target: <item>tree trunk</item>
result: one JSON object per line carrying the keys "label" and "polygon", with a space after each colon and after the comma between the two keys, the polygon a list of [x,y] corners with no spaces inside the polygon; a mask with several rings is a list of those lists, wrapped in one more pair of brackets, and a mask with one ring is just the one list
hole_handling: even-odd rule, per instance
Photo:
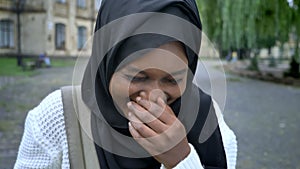
{"label": "tree trunk", "polygon": [[255,50],[254,53],[254,57],[252,57],[250,61],[251,61],[248,69],[250,70],[259,71],[258,61],[259,57],[258,59],[259,56],[258,55],[259,53],[257,49],[253,49]]}
{"label": "tree trunk", "polygon": [[292,59],[291,59],[289,71],[285,73],[285,76],[288,76],[296,78],[300,78],[300,70],[298,69],[300,69],[299,65],[300,67],[299,61],[300,63],[299,54],[299,39],[297,36],[296,43],[296,44],[294,56],[292,56]]}
{"label": "tree trunk", "polygon": [[276,63],[274,56],[272,54],[271,50],[271,46],[269,46],[268,49],[268,56],[270,60],[269,61],[269,67],[276,67],[277,66]]}

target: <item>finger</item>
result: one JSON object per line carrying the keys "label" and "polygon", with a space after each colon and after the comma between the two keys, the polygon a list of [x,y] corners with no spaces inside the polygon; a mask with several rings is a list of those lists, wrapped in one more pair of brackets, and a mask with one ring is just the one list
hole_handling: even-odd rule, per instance
{"label": "finger", "polygon": [[[143,109],[141,106],[135,103],[131,103],[130,105],[129,103],[129,108],[133,113],[134,111],[134,116],[135,116],[144,123],[145,123],[156,133],[160,133],[164,132],[167,128],[167,126],[161,121],[154,116],[148,111],[144,109],[145,110],[141,111],[138,111],[141,109]],[[137,123],[137,120],[133,118],[129,118],[133,121],[136,121]],[[141,108],[133,108],[135,107],[139,107]]]}
{"label": "finger", "polygon": [[147,110],[165,124],[172,124],[177,118],[173,111],[164,101],[160,96],[157,100],[158,103],[157,104],[151,101],[146,100],[137,97],[137,103],[144,107]]}
{"label": "finger", "polygon": [[142,138],[142,137],[135,129],[132,125],[130,121],[128,124],[129,128],[129,130],[133,138]]}
{"label": "finger", "polygon": [[156,144],[160,142],[157,142],[157,139],[151,138],[143,138],[139,133],[133,126],[130,121],[128,125],[129,126],[129,130],[133,138],[147,151],[151,154],[153,155],[157,155],[162,153],[161,148],[157,147]]}
{"label": "finger", "polygon": [[152,155],[158,155],[166,152],[175,146],[176,146],[179,141],[176,137],[175,140],[170,140],[167,134],[165,133],[163,133],[154,137],[142,138],[144,137],[139,137],[133,138],[146,149],[147,149],[148,152],[151,152]]}
{"label": "finger", "polygon": [[154,116],[148,111],[141,106],[133,102],[128,102],[127,107],[128,105],[129,110],[133,112],[143,123],[148,123],[155,120],[156,119],[158,119]]}
{"label": "finger", "polygon": [[140,91],[140,95],[143,99],[147,99],[147,97],[146,92],[142,91],[141,93]]}
{"label": "finger", "polygon": [[[141,137],[146,138],[153,137],[157,135],[157,133],[155,132],[150,128],[139,120],[138,118],[134,117],[135,115],[133,113],[129,112],[128,115],[130,122],[133,128],[138,132]],[[131,119],[135,119],[134,121]]]}
{"label": "finger", "polygon": [[157,102],[159,103],[157,104],[161,107],[164,107],[164,112],[161,117],[160,119],[166,123],[167,124],[171,124],[176,120],[178,120],[175,114],[169,105],[165,103],[165,101],[160,97],[159,97]]}
{"label": "finger", "polygon": [[140,123],[144,123],[142,122],[141,121],[141,120],[136,117],[132,112],[128,112],[127,117],[130,122]]}
{"label": "finger", "polygon": [[129,121],[129,130],[131,134],[135,140],[136,141],[147,151],[151,154],[154,155],[158,154],[154,152],[155,148],[154,150],[155,145],[154,147],[153,143],[149,142],[150,141],[146,138],[143,138],[137,131]]}
{"label": "finger", "polygon": [[154,102],[143,99],[141,97],[137,97],[136,100],[137,103],[143,107],[148,111],[152,113],[154,116],[158,118],[160,116],[161,116],[164,110],[164,107],[162,107],[155,103]]}
{"label": "finger", "polygon": [[157,102],[160,107],[165,107],[166,104],[164,100],[160,97],[158,97]]}

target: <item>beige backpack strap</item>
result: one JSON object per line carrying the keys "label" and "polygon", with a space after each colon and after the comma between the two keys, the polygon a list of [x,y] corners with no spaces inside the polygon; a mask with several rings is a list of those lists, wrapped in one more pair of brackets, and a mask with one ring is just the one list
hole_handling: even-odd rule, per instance
{"label": "beige backpack strap", "polygon": [[94,143],[90,138],[91,134],[91,124],[90,126],[91,113],[84,103],[81,98],[81,90],[80,86],[75,87],[71,86],[61,87],[63,103],[65,122],[69,152],[69,157],[70,165],[72,169],[100,169],[100,167]]}

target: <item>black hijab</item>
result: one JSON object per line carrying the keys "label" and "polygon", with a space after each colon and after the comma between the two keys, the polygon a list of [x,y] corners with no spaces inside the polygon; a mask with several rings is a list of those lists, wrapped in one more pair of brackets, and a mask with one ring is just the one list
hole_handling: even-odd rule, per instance
{"label": "black hijab", "polygon": [[[182,97],[173,102],[170,106],[174,112],[182,122],[186,128],[188,141],[194,146],[205,168],[227,168],[226,159],[220,130],[217,124],[217,119],[213,109],[211,97],[204,93],[192,83],[193,76],[196,70],[198,57],[197,54],[199,50],[201,41],[201,23],[196,4],[194,0],[104,0],[99,11],[96,23],[92,54],[84,74],[82,85],[82,97],[87,106],[91,109],[92,113],[91,123],[92,127],[92,132],[99,161],[102,169],[137,169],[160,168],[160,164],[137,143],[131,138],[128,128],[128,120],[119,113],[109,92],[109,83],[112,76],[121,62],[131,54],[142,49],[156,48],[169,42],[176,41],[183,42],[188,60],[188,64],[190,71],[188,75],[188,80],[187,87]],[[177,29],[176,34],[180,34],[179,39],[174,37],[149,31],[143,34],[134,32],[145,26],[148,27],[154,26],[159,27],[162,25],[147,25],[148,21],[155,17],[157,13],[161,13],[179,17],[192,24],[198,29],[198,32],[190,31],[186,29],[183,25],[178,25],[172,29]],[[213,132],[206,134],[210,136],[203,142],[199,140],[200,135],[203,131],[204,125],[215,126]],[[129,20],[119,21],[119,18],[133,16]],[[196,112],[189,114],[178,114],[182,109],[186,112]],[[143,17],[135,17],[134,14],[147,14]],[[165,20],[163,23],[168,27],[171,21]],[[114,27],[105,28],[108,24],[112,24],[117,23]],[[186,46],[186,41],[191,42]],[[194,117],[194,122],[189,121]]]}

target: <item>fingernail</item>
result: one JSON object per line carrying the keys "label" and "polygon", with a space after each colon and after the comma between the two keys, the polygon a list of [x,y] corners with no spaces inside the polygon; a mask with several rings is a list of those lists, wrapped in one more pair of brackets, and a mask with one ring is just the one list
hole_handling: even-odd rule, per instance
{"label": "fingernail", "polygon": [[137,97],[136,100],[138,103],[141,99],[141,97]]}
{"label": "fingernail", "polygon": [[131,107],[132,105],[131,101],[130,103],[129,101],[127,104],[128,107]]}
{"label": "fingernail", "polygon": [[158,101],[162,103],[163,104],[165,104],[165,101],[160,97],[158,97]]}
{"label": "fingernail", "polygon": [[132,117],[132,113],[130,111],[128,114],[128,117]]}
{"label": "fingernail", "polygon": [[131,122],[128,122],[128,126],[131,127],[132,127]]}
{"label": "fingernail", "polygon": [[140,92],[141,97],[142,96],[145,96],[147,94],[144,92]]}
{"label": "fingernail", "polygon": [[137,122],[133,123],[132,124],[135,129],[137,129],[141,128],[142,124],[140,123],[135,123]]}

